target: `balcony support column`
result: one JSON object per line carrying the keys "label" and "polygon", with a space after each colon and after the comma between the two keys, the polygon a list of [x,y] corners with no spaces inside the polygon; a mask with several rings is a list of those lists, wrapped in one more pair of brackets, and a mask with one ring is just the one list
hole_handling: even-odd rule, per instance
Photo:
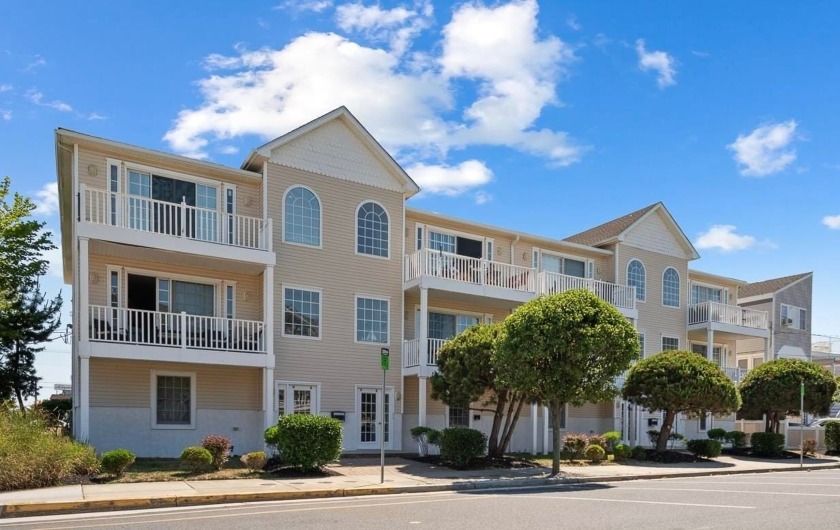
{"label": "balcony support column", "polygon": [[267,429],[276,423],[276,417],[274,409],[274,368],[263,368],[263,400],[264,422],[264,429]]}
{"label": "balcony support column", "polygon": [[89,399],[90,391],[90,361],[89,357],[85,356],[79,358],[79,401],[78,418],[74,419],[74,423],[78,420],[78,424],[74,430],[78,440],[85,442],[89,441],[90,436],[89,427],[90,419],[89,421],[90,403]]}
{"label": "balcony support column", "polygon": [[429,362],[428,317],[428,288],[420,287],[420,306],[419,333],[414,333],[420,338],[420,359],[422,368],[421,373],[425,374],[428,370]]}
{"label": "balcony support column", "polygon": [[713,360],[714,338],[714,331],[712,326],[710,321],[707,330],[707,338],[706,359]]}
{"label": "balcony support column", "polygon": [[427,380],[427,377],[420,376],[418,379],[418,426],[426,426],[427,422],[426,413]]}
{"label": "balcony support column", "polygon": [[772,359],[770,351],[770,340],[767,336],[763,339],[764,341],[764,362],[768,362],[772,360]]}
{"label": "balcony support column", "polygon": [[[89,275],[89,239],[80,237],[78,241],[79,250],[78,255],[79,263],[78,292],[73,294],[78,297],[78,320],[79,330],[74,330],[78,335],[79,341],[89,341]],[[110,282],[107,278],[102,281]]]}
{"label": "balcony support column", "polygon": [[532,403],[531,406],[532,430],[532,454],[538,454],[538,446],[537,442],[538,436],[538,408],[536,403]]}

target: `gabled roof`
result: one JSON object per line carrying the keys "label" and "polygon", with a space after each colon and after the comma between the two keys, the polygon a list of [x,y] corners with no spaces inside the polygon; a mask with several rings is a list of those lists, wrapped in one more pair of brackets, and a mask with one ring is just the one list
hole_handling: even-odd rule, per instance
{"label": "gabled roof", "polygon": [[750,283],[739,288],[739,298],[747,298],[751,297],[771,295],[797,282],[813,275],[813,272],[804,273]]}
{"label": "gabled roof", "polygon": [[341,106],[251,151],[241,167],[245,169],[250,167],[260,159],[270,159],[273,151],[298,139],[335,120],[341,120],[399,182],[404,192],[410,196],[420,191],[419,187],[403,169],[345,106]]}
{"label": "gabled roof", "polygon": [[589,246],[599,246],[621,240],[624,234],[640,222],[657,211],[662,211],[667,219],[681,239],[688,252],[695,259],[700,257],[693,245],[665,207],[661,201],[653,204],[569,237],[563,240]]}

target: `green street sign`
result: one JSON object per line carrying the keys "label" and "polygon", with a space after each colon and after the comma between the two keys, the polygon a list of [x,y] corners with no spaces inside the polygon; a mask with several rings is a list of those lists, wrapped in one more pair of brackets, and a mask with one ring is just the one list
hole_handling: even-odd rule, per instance
{"label": "green street sign", "polygon": [[383,371],[389,370],[389,362],[390,356],[389,358],[390,353],[389,348],[382,347],[380,354],[380,364]]}

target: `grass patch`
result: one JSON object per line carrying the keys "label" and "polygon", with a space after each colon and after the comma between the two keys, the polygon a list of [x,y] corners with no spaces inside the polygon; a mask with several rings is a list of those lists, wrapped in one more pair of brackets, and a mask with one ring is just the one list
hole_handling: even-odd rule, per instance
{"label": "grass patch", "polygon": [[[511,453],[510,456],[530,462],[541,467],[551,468],[553,461],[553,454],[516,453]],[[591,462],[587,460],[577,460],[573,462],[568,459],[565,455],[561,454],[560,465],[565,466],[581,467],[594,466],[616,465],[620,463],[614,460],[614,455],[606,455],[605,459],[599,462]]]}

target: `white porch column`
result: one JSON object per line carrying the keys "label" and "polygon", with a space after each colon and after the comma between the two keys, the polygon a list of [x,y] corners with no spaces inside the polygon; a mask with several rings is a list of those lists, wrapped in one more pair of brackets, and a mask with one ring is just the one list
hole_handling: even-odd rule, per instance
{"label": "white porch column", "polygon": [[764,362],[768,362],[772,359],[770,351],[770,342],[769,338],[764,338]]}
{"label": "white porch column", "polygon": [[426,413],[427,377],[420,376],[418,379],[418,426],[426,426],[427,422]]}
{"label": "white porch column", "polygon": [[532,431],[532,454],[536,454],[538,451],[538,446],[537,442],[538,434],[538,408],[536,402],[531,405]]}
{"label": "white porch column", "polygon": [[80,441],[89,441],[89,415],[90,373],[89,356],[80,357],[79,384],[79,411],[78,418],[73,420],[78,422],[77,434]]}
{"label": "white porch column", "polygon": [[549,439],[549,411],[548,407],[542,407],[543,413],[543,444],[542,453],[548,453]]}
{"label": "white porch column", "polygon": [[263,398],[264,420],[264,428],[267,429],[276,423],[276,417],[274,409],[274,368],[263,368]]}
{"label": "white porch column", "polygon": [[[78,321],[80,329],[76,330],[80,341],[89,341],[89,246],[89,242],[88,238],[79,238],[78,242],[79,248],[79,265],[78,292],[74,292],[74,296],[78,296],[79,304],[78,308],[79,314]],[[102,281],[109,285],[109,278],[103,278]]]}
{"label": "white porch column", "polygon": [[420,287],[420,310],[419,333],[414,334],[420,338],[420,356],[421,374],[426,374],[428,369],[428,355],[429,351],[428,336],[428,288]]}
{"label": "white porch column", "polygon": [[706,358],[710,360],[714,359],[713,358],[714,338],[714,332],[711,326],[710,322],[707,331],[707,345]]}
{"label": "white porch column", "polygon": [[273,341],[274,337],[274,266],[267,266],[264,271],[263,278],[263,310],[264,332],[264,342],[267,355],[274,357]]}

